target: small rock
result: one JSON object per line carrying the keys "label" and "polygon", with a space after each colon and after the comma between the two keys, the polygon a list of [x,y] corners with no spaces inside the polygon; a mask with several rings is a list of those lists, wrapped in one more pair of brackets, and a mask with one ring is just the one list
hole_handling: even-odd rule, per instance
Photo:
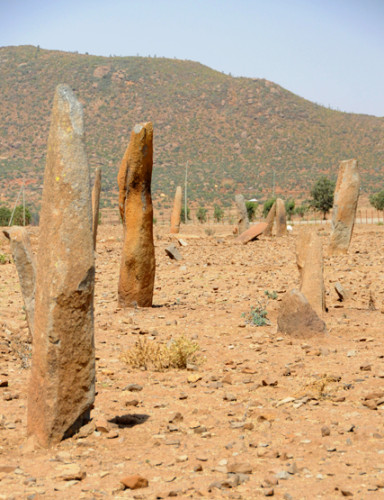
{"label": "small rock", "polygon": [[276,478],[279,480],[285,480],[289,479],[290,476],[288,472],[283,470],[276,473]]}
{"label": "small rock", "polygon": [[143,386],[142,386],[138,384],[129,384],[122,390],[126,390],[132,392],[139,392],[143,390]]}
{"label": "small rock", "polygon": [[64,481],[79,481],[85,478],[86,476],[86,472],[77,464],[66,464],[61,467],[60,472],[58,478]]}
{"label": "small rock", "polygon": [[120,480],[120,483],[126,488],[134,490],[134,489],[138,489],[148,487],[148,480],[145,478],[137,474],[133,475],[127,476]]}
{"label": "small rock", "polygon": [[95,430],[102,433],[108,433],[110,429],[109,426],[108,422],[106,419],[102,418],[103,419],[98,419],[95,423]]}
{"label": "small rock", "polygon": [[131,406],[136,407],[139,403],[139,401],[135,399],[131,400],[129,400],[125,402],[125,406],[127,407]]}
{"label": "small rock", "polygon": [[223,399],[227,401],[237,401],[237,397],[232,393],[225,393]]}
{"label": "small rock", "polygon": [[173,245],[170,245],[164,249],[166,253],[171,259],[179,261],[182,260],[182,256],[177,248]]}
{"label": "small rock", "polygon": [[264,490],[264,496],[268,497],[273,496],[274,496],[274,489],[272,488],[268,488]]}
{"label": "small rock", "polygon": [[242,462],[233,462],[235,463],[228,464],[227,467],[227,473],[244,474],[252,474],[252,470],[253,470],[252,466],[248,463]]}
{"label": "small rock", "polygon": [[321,433],[322,437],[328,436],[332,433],[331,432],[328,426],[323,426],[321,429]]}
{"label": "small rock", "polygon": [[278,385],[278,381],[275,377],[271,376],[268,376],[262,379],[262,385],[265,386],[276,386]]}
{"label": "small rock", "polygon": [[372,369],[372,365],[370,363],[366,363],[362,365],[361,364],[360,369],[362,371],[371,371]]}

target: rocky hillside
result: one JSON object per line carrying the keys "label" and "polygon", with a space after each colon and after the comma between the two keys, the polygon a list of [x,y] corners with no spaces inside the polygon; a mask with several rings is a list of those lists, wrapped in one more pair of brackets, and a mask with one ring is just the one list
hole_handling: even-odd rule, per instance
{"label": "rocky hillside", "polygon": [[196,62],[158,58],[126,57],[102,57],[46,50],[31,46],[0,47],[0,201],[14,200],[20,183],[24,180],[28,186],[28,199],[39,204],[51,105],[55,87],[59,83],[70,84],[84,105],[89,159],[92,169],[100,165],[103,169],[103,205],[115,205],[116,177],[119,164],[129,139],[130,131],[135,123],[151,120],[154,124],[155,162],[153,181],[154,198],[165,207],[169,206],[176,185],[183,182],[185,165],[189,161],[189,191],[191,199],[202,205],[218,202],[224,205],[231,203],[235,192],[243,192],[247,197],[266,196],[271,193],[274,174],[277,192],[289,195],[307,194],[314,179],[323,173],[336,178],[338,161],[352,157],[358,157],[363,179],[363,190],[370,192],[381,186],[384,162],[384,118],[338,112],[307,101],[273,83],[263,79],[235,78],[213,70]]}

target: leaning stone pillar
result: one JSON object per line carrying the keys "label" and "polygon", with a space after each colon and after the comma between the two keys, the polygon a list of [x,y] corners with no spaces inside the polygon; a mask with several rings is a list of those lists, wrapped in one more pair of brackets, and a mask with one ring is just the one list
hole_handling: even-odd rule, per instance
{"label": "leaning stone pillar", "polygon": [[325,294],[323,274],[323,265],[322,242],[318,234],[314,231],[310,229],[305,229],[300,232],[297,240],[296,249],[297,266],[299,270],[301,283],[300,292],[303,293],[312,307],[320,317],[326,309],[325,300]]}
{"label": "leaning stone pillar", "polygon": [[277,198],[276,203],[276,236],[284,236],[287,234],[286,221],[286,216],[285,205],[283,200],[279,198]]}
{"label": "leaning stone pillar", "polygon": [[124,239],[118,289],[118,304],[122,307],[148,307],[152,306],[155,271],[155,258],[153,238],[153,212],[151,194],[151,184],[153,157],[153,128],[151,122],[143,124],[137,124],[132,131],[130,141],[122,161],[118,175],[119,197],[119,209],[123,225]]}
{"label": "leaning stone pillar", "polygon": [[180,222],[182,203],[182,190],[181,186],[177,186],[175,195],[173,208],[171,216],[171,227],[170,232],[174,234],[179,233],[180,226]]}
{"label": "leaning stone pillar", "polygon": [[267,226],[263,233],[265,237],[266,236],[271,236],[272,234],[273,226],[276,214],[276,202],[274,202],[268,213],[267,217],[266,218],[266,222]]}
{"label": "leaning stone pillar", "polygon": [[249,228],[249,221],[246,207],[245,203],[244,196],[240,194],[239,194],[235,196],[235,200],[238,211],[238,234],[240,235]]}
{"label": "leaning stone pillar", "polygon": [[36,438],[39,444],[46,447],[54,444],[75,432],[80,425],[89,419],[90,410],[94,402],[95,388],[94,326],[93,321],[94,266],[90,181],[89,169],[84,146],[83,108],[67,85],[60,85],[56,88],[50,127],[44,183],[37,259],[35,308],[32,365],[28,398],[28,435]]}
{"label": "leaning stone pillar", "polygon": [[354,225],[357,206],[359,196],[360,182],[360,175],[358,169],[358,163],[355,159],[340,161],[339,173],[334,195],[334,199],[332,219],[332,230],[331,239],[329,247],[329,251],[330,255],[344,254],[347,253],[351,239]]}
{"label": "leaning stone pillar", "polygon": [[27,231],[24,227],[12,226],[3,231],[4,235],[10,240],[11,252],[16,266],[25,307],[27,321],[30,333],[33,338],[34,331],[34,320],[35,298],[35,282],[36,278],[35,259],[31,249],[29,237]]}

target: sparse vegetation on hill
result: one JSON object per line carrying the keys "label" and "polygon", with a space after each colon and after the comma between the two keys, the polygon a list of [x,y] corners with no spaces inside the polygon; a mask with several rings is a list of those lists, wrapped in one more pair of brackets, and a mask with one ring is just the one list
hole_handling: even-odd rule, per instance
{"label": "sparse vegetation on hill", "polygon": [[32,46],[0,47],[0,170],[1,202],[14,197],[23,179],[33,204],[40,201],[51,107],[55,87],[59,83],[67,83],[74,89],[80,101],[84,104],[88,154],[91,167],[103,166],[102,206],[116,206],[116,177],[119,164],[129,140],[131,130],[135,123],[149,121],[154,123],[154,155],[153,196],[165,209],[173,196],[175,186],[183,184],[184,164],[189,160],[188,183],[188,196],[191,203],[231,205],[235,192],[249,193],[250,198],[259,192],[265,198],[271,195],[274,170],[277,195],[285,198],[307,192],[312,179],[320,175],[336,177],[339,160],[358,157],[364,189],[369,192],[381,181],[384,158],[384,118],[342,113],[311,103],[265,79],[234,78],[192,61],[134,57],[103,57],[44,50]]}

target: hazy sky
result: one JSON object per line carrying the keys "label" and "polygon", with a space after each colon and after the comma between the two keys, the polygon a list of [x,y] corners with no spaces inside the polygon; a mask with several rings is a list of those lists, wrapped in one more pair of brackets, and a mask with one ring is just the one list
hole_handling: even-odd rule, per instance
{"label": "hazy sky", "polygon": [[198,61],[214,69],[237,76],[268,79],[309,100],[344,111],[384,116],[384,0],[103,0],[0,0],[0,46],[32,44],[46,48],[109,56],[153,55]]}

